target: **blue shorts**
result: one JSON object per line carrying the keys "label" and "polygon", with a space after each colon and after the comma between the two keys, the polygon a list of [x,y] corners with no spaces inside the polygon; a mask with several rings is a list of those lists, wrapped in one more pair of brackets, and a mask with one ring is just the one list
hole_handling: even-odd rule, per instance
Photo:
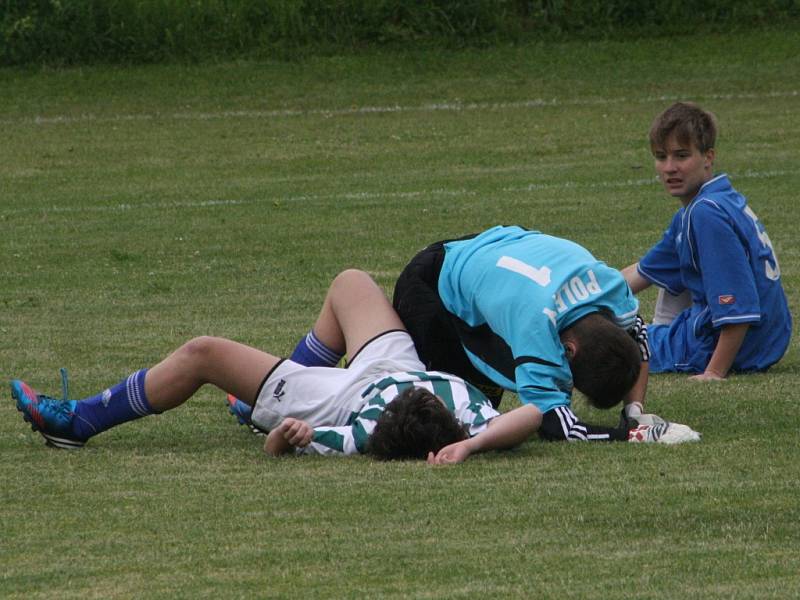
{"label": "blue shorts", "polygon": [[708,334],[697,337],[689,321],[691,317],[689,311],[685,311],[677,316],[671,324],[650,324],[647,328],[650,350],[649,373],[677,372],[688,373],[704,373],[716,346],[717,336]]}

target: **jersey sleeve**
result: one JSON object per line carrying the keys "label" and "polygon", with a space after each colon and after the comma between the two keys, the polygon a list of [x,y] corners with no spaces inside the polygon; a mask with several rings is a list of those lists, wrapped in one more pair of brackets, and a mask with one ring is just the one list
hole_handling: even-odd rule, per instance
{"label": "jersey sleeve", "polygon": [[548,441],[625,441],[627,437],[627,426],[622,422],[616,427],[601,426],[586,423],[579,420],[569,407],[563,406],[549,411],[543,415],[543,420],[539,432],[540,437]]}
{"label": "jersey sleeve", "polygon": [[352,426],[329,427],[324,426],[314,428],[312,440],[308,446],[301,448],[296,448],[295,453],[298,455],[345,455],[358,454],[359,450],[356,444]]}
{"label": "jersey sleeve", "polygon": [[679,257],[676,244],[676,238],[680,232],[680,221],[682,212],[678,212],[673,219],[661,240],[650,249],[639,261],[637,270],[641,276],[658,286],[664,288],[673,295],[678,295],[684,291],[685,287],[681,278]]}
{"label": "jersey sleeve", "polygon": [[701,274],[705,298],[711,314],[712,326],[719,327],[728,324],[759,322],[760,318],[760,304],[755,281],[745,247],[739,237],[729,216],[712,201],[700,199],[690,213],[689,231],[692,257],[696,268]]}
{"label": "jersey sleeve", "polygon": [[563,366],[557,364],[539,360],[532,360],[518,365],[515,373],[519,398],[523,404],[533,404],[543,413],[559,406],[566,406],[570,405],[572,384],[571,375]]}
{"label": "jersey sleeve", "polygon": [[297,448],[294,453],[299,454],[345,455],[361,454],[365,452],[368,439],[377,425],[377,421],[386,406],[381,394],[376,393],[360,411],[356,417],[350,424],[341,426],[319,426],[314,428],[311,443],[304,448]]}
{"label": "jersey sleeve", "polygon": [[[470,437],[474,437],[487,429],[489,422],[500,414],[482,392],[465,382],[461,385],[453,387],[453,413],[455,417],[464,427]],[[439,391],[434,388],[434,392]]]}

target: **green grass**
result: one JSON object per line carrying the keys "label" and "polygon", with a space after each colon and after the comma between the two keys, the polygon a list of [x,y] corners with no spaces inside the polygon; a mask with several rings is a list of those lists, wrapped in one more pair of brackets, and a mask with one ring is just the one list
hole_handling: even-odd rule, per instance
{"label": "green grass", "polygon": [[[748,196],[777,249],[791,306],[798,315],[800,259],[797,248],[800,59],[793,34],[764,33],[696,39],[520,46],[458,52],[373,54],[285,63],[237,63],[121,69],[100,67],[58,71],[0,70],[0,380],[22,377],[40,389],[58,393],[58,367],[69,367],[75,396],[88,395],[161,358],[191,336],[222,335],[285,355],[312,323],[330,278],[346,267],[366,268],[389,291],[404,262],[429,241],[515,222],[580,241],[613,266],[627,266],[657,240],[676,206],[656,185],[644,135],[653,116],[676,98],[693,98],[716,113],[722,125],[718,164]],[[23,424],[7,395],[0,409],[0,596],[7,598],[361,597],[792,598],[800,595],[798,482],[799,358],[796,340],[783,361],[768,373],[700,386],[678,376],[655,376],[648,391],[651,410],[704,432],[703,443],[679,448],[530,442],[510,453],[481,456],[455,468],[431,469],[423,464],[377,464],[365,459],[266,459],[254,438],[232,423],[218,390],[205,389],[181,409],[111,430],[77,453],[51,451]],[[589,419],[612,423],[616,415],[592,411],[578,399],[577,412]],[[642,297],[645,314],[651,314],[654,295]]]}

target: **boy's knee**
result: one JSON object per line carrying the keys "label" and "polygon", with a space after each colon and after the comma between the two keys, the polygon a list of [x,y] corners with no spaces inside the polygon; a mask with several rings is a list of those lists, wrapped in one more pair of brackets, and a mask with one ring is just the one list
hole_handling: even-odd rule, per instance
{"label": "boy's knee", "polygon": [[190,362],[197,362],[209,358],[212,354],[218,338],[210,336],[200,336],[188,341],[177,350],[177,354],[183,359]]}
{"label": "boy's knee", "polygon": [[353,298],[359,296],[359,290],[363,290],[377,288],[377,285],[369,274],[364,271],[356,269],[348,269],[339,273],[334,279],[329,288],[329,296],[332,301],[337,298]]}
{"label": "boy's knee", "polygon": [[346,269],[338,274],[334,279],[331,285],[348,285],[362,281],[372,281],[371,277],[364,271],[357,269]]}

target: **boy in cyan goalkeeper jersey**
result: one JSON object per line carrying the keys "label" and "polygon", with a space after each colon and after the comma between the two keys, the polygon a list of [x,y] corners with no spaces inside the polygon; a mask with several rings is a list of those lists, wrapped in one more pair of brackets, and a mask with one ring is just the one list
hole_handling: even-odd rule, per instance
{"label": "boy in cyan goalkeeper jersey", "polygon": [[[621,273],[595,258],[588,250],[573,242],[515,226],[499,226],[465,238],[432,244],[416,255],[397,279],[393,302],[427,368],[453,373],[480,387],[497,406],[505,389],[518,393],[520,402],[536,406],[544,415],[539,434],[547,440],[628,441],[631,422],[663,423],[659,416],[642,414],[647,378],[647,343],[644,322],[637,316],[638,304]],[[625,402],[623,417],[616,428],[582,422],[570,409],[573,388],[580,390],[596,408],[609,408]]]}
{"label": "boy in cyan goalkeeper jersey", "polygon": [[693,103],[678,102],[672,105],[654,120],[649,137],[657,174],[667,192],[680,200],[681,205],[661,239],[637,262],[622,271],[635,294],[653,284],[660,288],[654,323],[647,327],[651,350],[650,372],[692,372],[694,380],[717,380],[725,378],[729,372],[764,371],[781,358],[789,345],[792,322],[781,280],[780,268],[770,239],[763,225],[742,195],[733,188],[726,174],[714,175],[716,125],[714,116]]}

